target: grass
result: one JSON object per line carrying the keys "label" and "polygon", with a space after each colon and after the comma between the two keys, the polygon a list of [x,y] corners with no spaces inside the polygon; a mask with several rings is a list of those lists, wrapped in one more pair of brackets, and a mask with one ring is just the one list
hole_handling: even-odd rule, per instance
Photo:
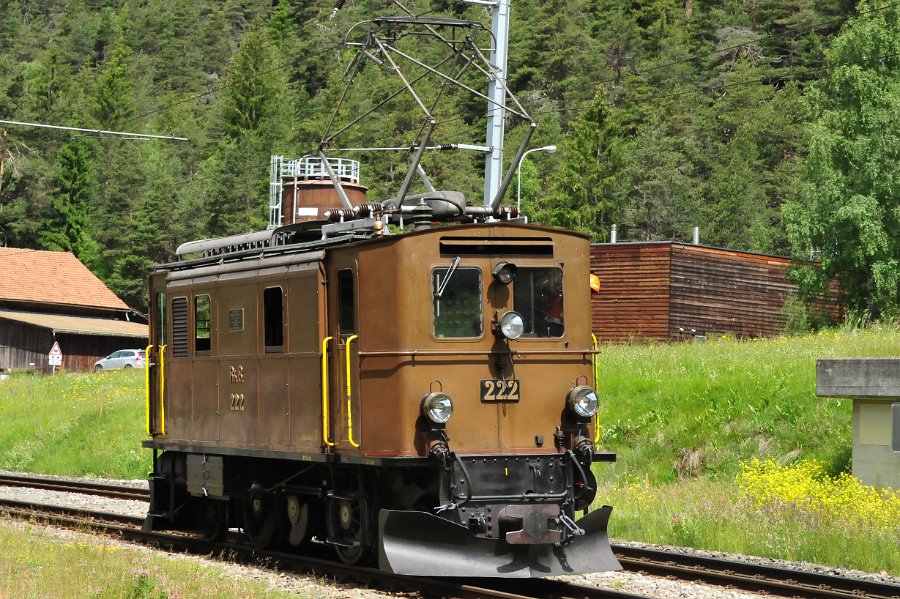
{"label": "grass", "polygon": [[4,423],[0,430],[0,469],[78,476],[97,476],[117,478],[145,478],[151,469],[152,453],[140,447],[140,442],[146,437],[144,432],[143,371],[121,370],[94,374],[72,374],[36,377],[28,375],[16,375],[0,384],[0,420]]}
{"label": "grass", "polygon": [[253,597],[279,599],[298,595],[271,589],[263,583],[240,580],[223,568],[207,565],[195,559],[172,559],[146,551],[124,547],[99,538],[77,536],[78,540],[66,540],[37,527],[0,520],[0,597],[39,598],[156,599],[172,599],[190,597]]}
{"label": "grass", "polygon": [[[848,501],[840,515],[828,514],[793,501],[754,502],[757,492],[778,495],[778,482],[789,476],[791,464],[818,464],[817,479],[824,483],[850,470],[852,400],[819,397],[815,396],[815,362],[817,358],[900,356],[900,332],[895,325],[837,329],[799,336],[745,341],[724,338],[703,343],[606,346],[601,359],[602,447],[618,452],[619,460],[615,465],[600,464],[593,467],[599,482],[598,502],[615,506],[609,532],[617,538],[776,557],[900,574],[900,495],[887,493],[879,507],[893,516],[893,526],[876,529],[858,525],[857,513],[870,508],[861,501]],[[750,488],[740,480],[740,473],[755,459],[771,462],[774,475],[761,488]],[[825,526],[811,526],[817,517]]]}
{"label": "grass", "polygon": [[[853,498],[834,517],[793,501],[756,502],[758,491],[776,493],[778,481],[791,475],[776,468],[816,462],[820,466],[819,483],[850,470],[852,401],[815,396],[815,360],[823,357],[900,356],[900,331],[895,324],[862,329],[839,328],[801,336],[754,340],[716,339],[705,343],[612,345],[604,347],[601,362],[602,448],[618,452],[618,463],[594,465],[599,484],[598,501],[615,506],[609,529],[614,538],[737,552],[900,574],[900,525],[883,529],[866,525],[856,513],[868,508]],[[144,435],[143,373],[117,370],[99,375],[75,374],[53,377],[16,376],[0,384],[0,468],[67,475],[93,475],[117,478],[144,478],[150,467],[150,452],[138,446]],[[774,463],[773,476],[758,487],[741,483],[740,473],[755,459]],[[878,509],[896,509],[889,496]],[[818,517],[825,526],[809,525]]]}

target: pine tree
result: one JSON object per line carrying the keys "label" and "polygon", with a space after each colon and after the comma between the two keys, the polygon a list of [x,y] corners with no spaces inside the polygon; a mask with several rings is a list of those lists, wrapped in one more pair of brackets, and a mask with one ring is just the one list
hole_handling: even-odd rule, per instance
{"label": "pine tree", "polygon": [[57,173],[55,177],[56,188],[51,197],[51,210],[38,235],[41,245],[48,250],[73,252],[86,266],[91,267],[96,263],[99,249],[91,234],[91,219],[90,208],[95,192],[95,183],[91,170],[91,158],[86,144],[81,140],[76,138],[61,148],[57,158]]}
{"label": "pine tree", "polygon": [[132,51],[125,43],[124,35],[120,32],[110,56],[104,63],[100,69],[98,77],[95,95],[96,108],[95,115],[100,124],[105,128],[114,129],[123,123],[134,114],[134,99],[131,95],[134,83],[129,71],[129,63]]}

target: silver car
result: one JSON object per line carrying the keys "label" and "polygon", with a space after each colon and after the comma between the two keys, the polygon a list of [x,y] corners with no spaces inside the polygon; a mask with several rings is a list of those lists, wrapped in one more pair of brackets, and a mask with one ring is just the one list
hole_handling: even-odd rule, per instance
{"label": "silver car", "polygon": [[107,370],[137,368],[144,368],[145,364],[144,350],[140,349],[127,349],[114,352],[108,356],[95,362],[93,369],[97,373]]}

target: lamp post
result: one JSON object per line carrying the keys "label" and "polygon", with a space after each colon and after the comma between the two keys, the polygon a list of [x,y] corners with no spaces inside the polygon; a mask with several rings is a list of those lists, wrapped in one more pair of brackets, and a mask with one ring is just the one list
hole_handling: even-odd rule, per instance
{"label": "lamp post", "polygon": [[552,153],[557,151],[557,146],[553,145],[549,145],[543,147],[535,148],[525,151],[520,160],[517,169],[517,211],[520,211],[521,174],[521,166],[525,158],[529,153],[539,151],[544,151]]}

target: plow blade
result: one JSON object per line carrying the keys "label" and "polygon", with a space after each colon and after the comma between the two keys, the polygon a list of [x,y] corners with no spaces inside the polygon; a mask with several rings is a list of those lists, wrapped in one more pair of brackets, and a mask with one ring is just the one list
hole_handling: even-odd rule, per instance
{"label": "plow blade", "polygon": [[604,506],[579,520],[576,524],[586,532],[565,546],[557,547],[551,544],[537,545],[511,545],[502,540],[481,538],[474,535],[465,527],[426,512],[381,510],[379,514],[379,567],[383,570],[403,575],[420,576],[529,578],[603,571],[620,570],[621,566],[613,554],[607,536],[607,524],[612,507]]}

